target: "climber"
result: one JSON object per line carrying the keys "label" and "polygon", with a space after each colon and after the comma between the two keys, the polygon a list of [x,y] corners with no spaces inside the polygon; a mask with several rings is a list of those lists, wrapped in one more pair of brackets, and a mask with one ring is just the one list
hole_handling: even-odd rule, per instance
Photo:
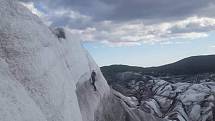
{"label": "climber", "polygon": [[95,92],[97,89],[95,85],[96,77],[96,72],[93,70],[91,74],[91,84],[93,85],[94,89]]}

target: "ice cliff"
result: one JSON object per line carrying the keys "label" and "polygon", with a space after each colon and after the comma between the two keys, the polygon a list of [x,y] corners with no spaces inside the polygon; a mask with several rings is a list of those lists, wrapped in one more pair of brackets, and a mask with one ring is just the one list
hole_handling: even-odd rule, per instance
{"label": "ice cliff", "polygon": [[[0,0],[0,121],[145,121],[152,121],[161,120],[134,108],[130,107],[120,96],[116,94],[110,89],[99,68],[88,53],[82,46],[81,42],[73,37],[67,29],[60,29],[52,30],[43,24],[43,22],[15,0]],[[89,81],[91,70],[95,70],[97,74],[96,79],[96,85],[99,91],[94,91]]]}

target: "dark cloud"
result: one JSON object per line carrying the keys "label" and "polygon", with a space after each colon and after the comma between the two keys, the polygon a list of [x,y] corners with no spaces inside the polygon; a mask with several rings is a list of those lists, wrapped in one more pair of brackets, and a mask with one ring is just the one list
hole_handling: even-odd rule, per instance
{"label": "dark cloud", "polygon": [[[34,13],[41,12],[41,17],[51,26],[61,26],[69,28],[76,38],[87,41],[99,41],[107,44],[124,46],[125,45],[138,45],[141,43],[149,43],[162,42],[165,40],[177,38],[179,39],[184,38],[190,39],[202,37],[206,37],[208,32],[215,30],[215,0],[30,0],[31,5],[33,1],[34,5],[29,8],[35,7]],[[28,2],[29,0],[20,0],[24,2]]]}
{"label": "dark cloud", "polygon": [[122,0],[121,2],[116,5],[113,13],[111,13],[110,19],[128,20],[131,19],[161,19],[172,18],[189,16],[191,15],[198,14],[199,11],[204,8],[207,8],[210,4],[215,3],[215,1],[213,0],[167,0]]}
{"label": "dark cloud", "polygon": [[193,15],[198,15],[198,13],[201,17],[201,14],[214,15],[214,12],[212,10],[202,13],[201,10],[205,10],[211,6],[213,4],[215,4],[215,0],[32,0],[36,3],[42,3],[49,7],[51,9],[50,10],[59,8],[63,8],[68,10],[72,9],[78,11],[83,14],[90,16],[92,16],[94,20],[102,20],[121,21],[125,21],[137,19],[150,20],[168,20],[186,17]]}

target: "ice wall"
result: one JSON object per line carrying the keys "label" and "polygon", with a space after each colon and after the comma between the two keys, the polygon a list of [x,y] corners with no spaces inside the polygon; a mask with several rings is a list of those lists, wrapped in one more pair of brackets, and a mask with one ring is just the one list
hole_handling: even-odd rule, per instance
{"label": "ice wall", "polygon": [[[82,121],[82,118],[75,90],[76,90],[76,85],[78,73],[77,67],[70,67],[71,64],[75,66],[80,64],[82,59],[78,61],[65,57],[72,51],[79,50],[75,48],[69,50],[64,46],[68,40],[62,43],[53,33],[50,29],[41,22],[40,19],[14,0],[0,0],[0,66],[2,67],[0,73],[1,82],[0,95],[0,117],[1,121],[27,121],[31,120],[40,121]],[[76,47],[76,45],[72,45],[72,47]]]}

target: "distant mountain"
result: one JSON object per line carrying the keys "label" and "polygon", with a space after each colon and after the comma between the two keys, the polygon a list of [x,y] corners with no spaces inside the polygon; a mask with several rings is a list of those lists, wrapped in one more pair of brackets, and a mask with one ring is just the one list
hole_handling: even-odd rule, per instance
{"label": "distant mountain", "polygon": [[146,68],[133,66],[123,65],[118,65],[104,66],[100,68],[107,79],[111,77],[112,79],[114,74],[121,72],[125,72],[129,71],[139,73],[151,75],[155,76],[174,75],[189,75],[205,73],[215,72],[215,55],[204,55],[200,56],[194,56],[183,59],[174,63],[169,64],[157,67],[152,67]]}
{"label": "distant mountain", "polygon": [[175,75],[190,74],[198,74],[202,73],[215,72],[215,55],[205,55],[203,56],[194,56],[186,58],[174,63],[158,67],[156,67],[148,68],[149,71],[153,71],[163,73],[161,72]]}

